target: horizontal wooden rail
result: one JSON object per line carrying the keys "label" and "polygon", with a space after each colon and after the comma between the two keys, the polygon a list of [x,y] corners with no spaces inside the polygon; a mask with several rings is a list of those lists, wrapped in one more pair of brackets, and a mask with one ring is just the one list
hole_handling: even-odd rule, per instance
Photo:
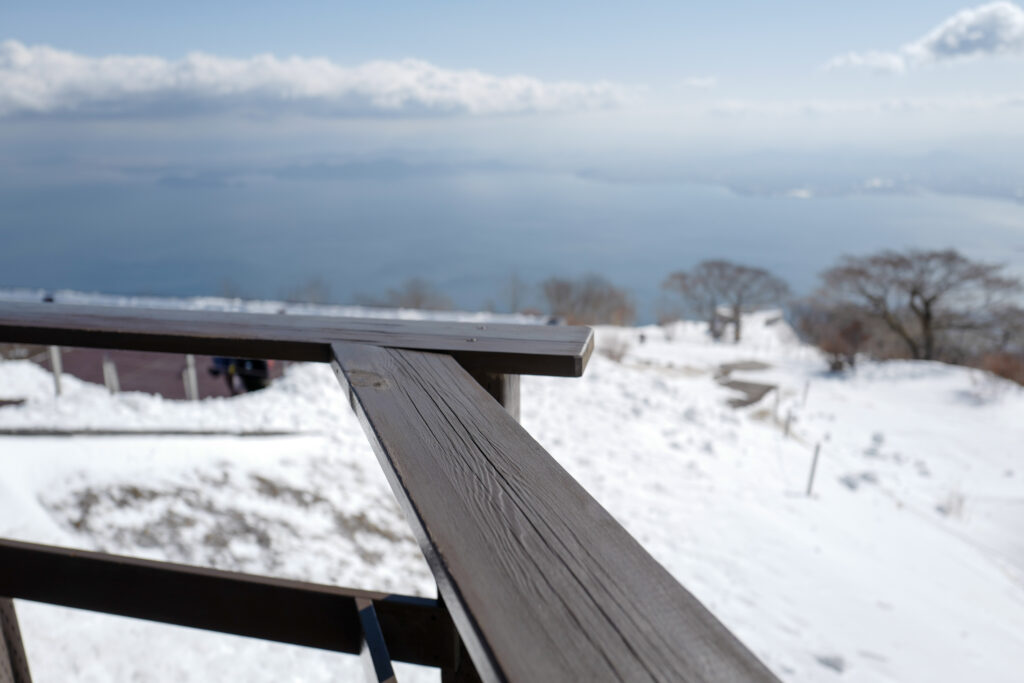
{"label": "horizontal wooden rail", "polygon": [[334,345],[334,365],[435,576],[444,601],[483,681],[589,681],[604,680],[702,682],[777,681],[772,673],[658,563],[449,355],[340,343]]}
{"label": "horizontal wooden rail", "polygon": [[347,318],[327,316],[235,313],[173,309],[149,309],[0,301],[0,341],[53,345],[201,354],[235,357],[324,362],[331,361],[330,343],[349,342],[388,347],[447,352],[475,372],[580,377],[593,349],[592,331],[585,327]]}
{"label": "horizontal wooden rail", "polygon": [[357,601],[371,602],[389,652],[395,660],[442,668],[454,666],[455,634],[450,619],[436,600],[320,585],[0,539],[0,596],[11,597],[353,654],[360,653],[364,639]]}

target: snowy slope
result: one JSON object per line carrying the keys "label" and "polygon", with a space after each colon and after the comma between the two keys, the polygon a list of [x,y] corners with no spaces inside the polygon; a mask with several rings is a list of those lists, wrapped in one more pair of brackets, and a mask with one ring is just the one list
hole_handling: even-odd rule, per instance
{"label": "snowy slope", "polygon": [[[850,376],[830,377],[814,351],[800,344],[786,325],[768,313],[750,316],[743,344],[711,343],[699,325],[598,330],[598,348],[625,353],[619,362],[596,353],[585,376],[578,380],[526,377],[522,389],[522,420],[526,428],[676,576],[787,681],[1015,681],[1024,666],[1024,474],[1024,390],[974,371],[935,363],[866,364]],[[293,365],[284,379],[260,393],[188,404],[130,392],[111,397],[101,388],[64,377],[65,395],[55,400],[47,373],[25,362],[0,362],[0,398],[27,397],[26,405],[0,409],[0,427],[269,429],[296,433],[277,437],[0,437],[0,536],[430,596],[433,584],[372,455],[327,366]],[[25,638],[38,680],[341,680],[358,669],[355,658],[19,602]],[[752,360],[771,366],[763,370],[733,370],[732,378],[779,385],[782,390],[747,408],[733,409],[725,402],[736,394],[715,379],[720,364]],[[813,497],[803,495],[815,443],[822,446]]]}

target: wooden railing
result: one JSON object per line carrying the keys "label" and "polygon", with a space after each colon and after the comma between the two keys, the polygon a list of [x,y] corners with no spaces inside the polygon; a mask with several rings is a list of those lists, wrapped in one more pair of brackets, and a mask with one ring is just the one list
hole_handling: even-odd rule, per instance
{"label": "wooden railing", "polygon": [[357,415],[437,581],[438,600],[390,595],[0,540],[0,683],[30,680],[11,598],[32,600],[351,653],[362,652],[372,680],[393,680],[392,660],[438,667],[444,681],[776,681],[772,673],[628,534],[518,423],[520,374],[581,376],[594,346],[589,328],[409,321],[11,303],[0,303],[0,341],[309,361],[330,362]]}

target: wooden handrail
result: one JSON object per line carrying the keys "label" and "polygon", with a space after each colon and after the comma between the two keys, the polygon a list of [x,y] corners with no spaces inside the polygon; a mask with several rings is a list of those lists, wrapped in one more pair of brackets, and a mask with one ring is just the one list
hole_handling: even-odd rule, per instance
{"label": "wooden handrail", "polygon": [[335,367],[433,572],[441,594],[482,678],[489,681],[775,681],[773,674],[658,563],[449,355],[338,343],[334,345]]}
{"label": "wooden handrail", "polygon": [[593,349],[593,334],[587,327],[354,318],[308,315],[262,314],[173,309],[150,309],[0,301],[0,341],[180,353],[197,353],[221,356],[321,362],[331,362],[330,343],[342,341],[381,346],[450,353],[466,366],[480,372],[578,377],[582,374]]}
{"label": "wooden handrail", "polygon": [[[27,598],[352,652],[367,647],[373,676],[388,678],[381,655],[427,664],[425,652],[403,650],[410,636],[394,636],[449,615],[457,631],[442,626],[418,642],[432,652],[447,681],[652,680],[713,683],[777,681],[774,675],[684,588],[517,423],[518,385],[512,373],[580,375],[594,346],[588,328],[337,319],[322,317],[0,303],[0,341],[123,348],[332,362],[437,581],[441,600],[410,609],[410,603],[357,592],[16,543],[0,542],[0,595]],[[54,582],[53,567],[75,567],[66,583]],[[215,601],[211,614],[203,613],[198,594]],[[240,616],[230,610],[235,604],[257,604]],[[368,600],[373,608],[360,623],[359,610]],[[398,609],[406,626],[388,625]]]}

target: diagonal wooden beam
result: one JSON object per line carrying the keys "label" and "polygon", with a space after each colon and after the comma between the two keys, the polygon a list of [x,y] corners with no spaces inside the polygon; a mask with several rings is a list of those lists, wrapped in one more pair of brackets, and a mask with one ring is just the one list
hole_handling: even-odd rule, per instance
{"label": "diagonal wooden beam", "polygon": [[432,570],[445,603],[483,681],[540,681],[657,680],[687,682],[776,682],[775,676],[627,533],[455,360],[448,355],[350,344],[334,344],[334,365]]}
{"label": "diagonal wooden beam", "polygon": [[25,651],[13,602],[9,597],[0,597],[0,683],[31,683],[31,677],[27,657]]}

